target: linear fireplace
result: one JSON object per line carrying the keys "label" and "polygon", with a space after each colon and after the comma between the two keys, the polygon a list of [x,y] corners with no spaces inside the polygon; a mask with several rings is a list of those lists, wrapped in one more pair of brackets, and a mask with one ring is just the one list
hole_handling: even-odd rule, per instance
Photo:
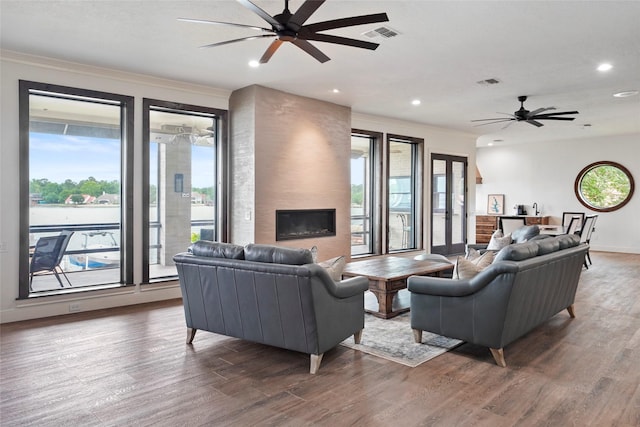
{"label": "linear fireplace", "polygon": [[276,210],[276,241],[332,236],[336,236],[336,209],[309,209],[307,210]]}

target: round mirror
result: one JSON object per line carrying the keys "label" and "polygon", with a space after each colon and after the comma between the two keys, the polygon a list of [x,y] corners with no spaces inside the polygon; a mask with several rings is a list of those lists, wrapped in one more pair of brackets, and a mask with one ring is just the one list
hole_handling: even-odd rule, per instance
{"label": "round mirror", "polygon": [[587,208],[599,212],[607,212],[619,209],[625,205],[632,197],[634,190],[634,182],[630,171],[620,164],[610,161],[599,161],[591,164],[585,167],[578,175],[575,182],[574,188],[576,196],[580,202]]}

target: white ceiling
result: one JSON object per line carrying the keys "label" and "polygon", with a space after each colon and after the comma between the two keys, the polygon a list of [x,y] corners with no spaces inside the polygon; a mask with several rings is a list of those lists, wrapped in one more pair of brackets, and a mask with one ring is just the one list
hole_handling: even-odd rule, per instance
{"label": "white ceiling", "polygon": [[[640,1],[405,1],[327,0],[306,23],[386,11],[390,22],[333,30],[329,34],[380,42],[379,48],[374,51],[317,42],[312,43],[332,59],[323,65],[290,43],[281,46],[269,63],[253,69],[248,66],[249,60],[258,59],[273,39],[253,40],[205,49],[201,45],[257,34],[250,29],[179,22],[176,18],[183,17],[232,22],[268,27],[263,20],[234,0],[0,0],[1,49],[43,56],[233,90],[255,84],[352,107],[353,111],[401,119],[458,130],[480,136],[479,147],[497,138],[512,143],[640,133],[640,96],[613,98],[614,92],[640,90]],[[574,122],[545,121],[542,128],[518,122],[503,130],[501,124],[476,127],[470,120],[495,117],[518,110],[518,95],[528,95],[527,109],[554,106],[560,111],[579,110]],[[362,33],[385,24],[401,33],[396,38],[369,40]],[[271,15],[282,12],[284,0],[251,0]],[[614,68],[605,74],[595,69],[602,62],[610,62]],[[476,82],[493,77],[501,81],[496,85],[480,85]],[[294,13],[304,0],[291,0],[288,8]],[[422,100],[421,106],[410,105],[415,98]]]}

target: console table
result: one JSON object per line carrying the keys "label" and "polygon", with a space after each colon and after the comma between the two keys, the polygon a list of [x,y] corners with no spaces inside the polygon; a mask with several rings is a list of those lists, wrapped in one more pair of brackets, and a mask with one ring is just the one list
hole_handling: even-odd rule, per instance
{"label": "console table", "polygon": [[[494,231],[498,229],[498,218],[501,216],[516,216],[514,215],[476,215],[476,244],[482,244],[489,243],[491,236]],[[526,225],[548,225],[550,217],[548,216],[532,216],[522,215],[526,221]]]}

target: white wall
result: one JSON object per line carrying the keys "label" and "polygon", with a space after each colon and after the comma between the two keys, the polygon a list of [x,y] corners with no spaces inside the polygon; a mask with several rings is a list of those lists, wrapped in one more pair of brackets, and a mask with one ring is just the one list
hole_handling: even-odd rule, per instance
{"label": "white wall", "polygon": [[[227,109],[230,91],[144,76],[4,51],[0,51],[0,201],[0,301],[0,323],[67,314],[70,302],[81,305],[81,310],[92,310],[180,297],[180,292],[175,284],[151,285],[139,286],[142,275],[142,243],[139,234],[134,240],[133,245],[135,269],[134,274],[134,286],[101,292],[80,293],[69,296],[44,297],[17,301],[18,293],[19,200],[18,109],[18,80],[27,80],[135,96],[135,138],[134,162],[139,166],[142,158],[142,97]],[[469,157],[469,176],[473,177],[475,173],[475,137],[419,124],[353,113],[351,127],[361,129],[425,138],[425,158],[429,158],[431,152],[459,155]],[[142,179],[140,167],[136,167],[134,178],[134,208],[137,213],[141,212]],[[470,183],[469,206],[474,206],[474,186],[471,178]],[[142,219],[139,213],[134,219],[134,226],[137,231],[142,228]],[[425,206],[425,212],[429,212],[430,206]],[[429,202],[430,198],[425,194],[425,200]]]}
{"label": "white wall", "polygon": [[[545,143],[487,147],[477,149],[477,165],[483,177],[483,183],[476,186],[476,214],[486,214],[487,194],[505,194],[505,213],[512,214],[512,207],[516,204],[523,204],[529,207],[536,201],[541,210],[541,215],[552,216],[553,223],[559,224],[563,211],[583,211],[587,213],[599,215],[591,242],[592,250],[600,251],[640,253],[640,196],[638,187],[640,176],[640,134],[601,138],[588,138],[577,140],[550,141]],[[616,161],[629,169],[636,183],[636,191],[630,202],[621,209],[613,212],[601,213],[591,211],[578,202],[574,192],[574,182],[579,172],[587,165],[602,160]]]}

